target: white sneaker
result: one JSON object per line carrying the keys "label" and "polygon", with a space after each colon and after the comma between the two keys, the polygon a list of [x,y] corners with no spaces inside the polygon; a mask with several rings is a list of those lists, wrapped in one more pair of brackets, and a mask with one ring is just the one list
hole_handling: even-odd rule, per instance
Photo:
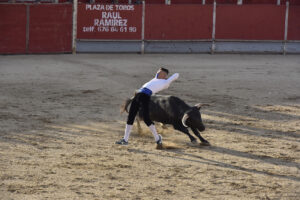
{"label": "white sneaker", "polygon": [[162,137],[159,133],[158,137],[159,135],[159,140],[155,142],[159,145],[162,145]]}
{"label": "white sneaker", "polygon": [[127,143],[123,137],[121,140],[115,142],[115,144],[124,145],[128,145],[128,141]]}

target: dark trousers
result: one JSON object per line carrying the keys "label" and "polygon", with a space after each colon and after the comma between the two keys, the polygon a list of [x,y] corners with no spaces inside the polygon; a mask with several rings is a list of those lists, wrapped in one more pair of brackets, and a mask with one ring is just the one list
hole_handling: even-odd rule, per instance
{"label": "dark trousers", "polygon": [[149,113],[149,108],[150,96],[144,93],[137,93],[132,101],[130,108],[128,117],[127,122],[127,124],[132,125],[137,114],[140,108],[144,109],[143,110],[143,119],[146,125],[149,126],[154,123],[150,120]]}

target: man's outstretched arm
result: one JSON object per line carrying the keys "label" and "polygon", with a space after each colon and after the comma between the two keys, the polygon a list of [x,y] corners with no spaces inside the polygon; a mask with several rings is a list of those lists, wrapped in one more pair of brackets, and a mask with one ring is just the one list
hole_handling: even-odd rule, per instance
{"label": "man's outstretched arm", "polygon": [[179,73],[174,73],[173,75],[166,80],[166,85],[167,83],[166,88],[168,88],[171,83],[177,79],[178,79],[179,75]]}

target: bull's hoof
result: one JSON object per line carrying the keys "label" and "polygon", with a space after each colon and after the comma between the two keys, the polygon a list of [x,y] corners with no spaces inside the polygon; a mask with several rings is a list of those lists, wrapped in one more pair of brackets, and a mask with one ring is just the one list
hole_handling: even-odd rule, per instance
{"label": "bull's hoof", "polygon": [[197,144],[198,143],[197,140],[192,140],[191,143],[193,144]]}
{"label": "bull's hoof", "polygon": [[203,146],[211,146],[209,142],[207,141],[203,141],[205,142],[201,142],[200,145]]}

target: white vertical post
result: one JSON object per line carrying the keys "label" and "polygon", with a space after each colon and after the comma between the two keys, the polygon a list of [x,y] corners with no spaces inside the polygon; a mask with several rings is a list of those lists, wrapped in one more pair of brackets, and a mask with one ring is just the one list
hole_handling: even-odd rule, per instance
{"label": "white vertical post", "polygon": [[128,4],[132,4],[132,0],[128,0]]}
{"label": "white vertical post", "polygon": [[205,0],[202,0],[202,5],[205,5]]}
{"label": "white vertical post", "polygon": [[242,5],[243,4],[243,0],[238,0],[237,3],[237,5]]}
{"label": "white vertical post", "polygon": [[213,20],[212,24],[213,22],[212,33],[212,41],[211,54],[213,54],[215,50],[215,39],[216,23],[216,0],[214,0],[213,9]]}
{"label": "white vertical post", "polygon": [[288,32],[288,26],[289,10],[289,1],[286,2],[286,6],[285,21],[285,27],[284,38],[284,42],[283,53],[285,56],[286,52],[286,47]]}
{"label": "white vertical post", "polygon": [[77,30],[77,14],[78,8],[77,10],[78,6],[78,0],[73,0],[73,20],[72,35],[72,53],[75,54],[76,54],[76,46]]}
{"label": "white vertical post", "polygon": [[277,0],[277,5],[280,5],[281,1],[279,0]]}
{"label": "white vertical post", "polygon": [[144,54],[145,44],[144,40],[145,32],[145,1],[143,1],[142,4],[142,23],[141,38],[141,54]]}

